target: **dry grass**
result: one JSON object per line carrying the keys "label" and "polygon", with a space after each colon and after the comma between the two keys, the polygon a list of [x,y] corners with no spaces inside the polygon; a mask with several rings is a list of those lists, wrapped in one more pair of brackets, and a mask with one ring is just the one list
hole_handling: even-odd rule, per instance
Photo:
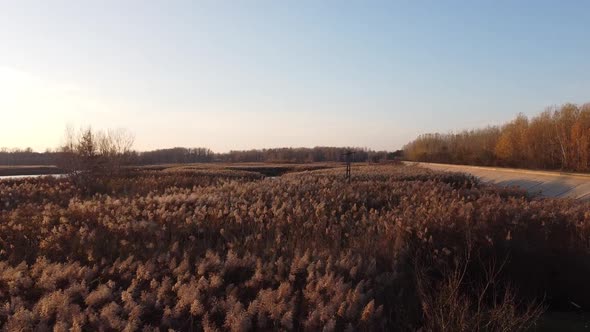
{"label": "dry grass", "polygon": [[[535,300],[565,298],[585,306],[590,294],[585,287],[589,275],[590,205],[572,201],[528,198],[520,191],[491,188],[467,176],[400,166],[358,166],[353,169],[353,182],[346,184],[342,168],[290,173],[270,181],[258,173],[222,169],[155,171],[143,171],[107,179],[97,179],[93,191],[73,185],[68,179],[31,179],[0,182],[0,322],[5,330],[57,328],[77,330],[298,330],[469,330],[496,331],[520,329],[532,324],[539,313]],[[537,278],[530,280],[531,270]]]}

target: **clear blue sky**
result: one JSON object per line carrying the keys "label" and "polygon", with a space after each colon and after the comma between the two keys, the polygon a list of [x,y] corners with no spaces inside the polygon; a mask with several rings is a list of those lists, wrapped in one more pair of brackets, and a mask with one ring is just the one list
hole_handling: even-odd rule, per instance
{"label": "clear blue sky", "polygon": [[136,147],[140,150],[174,146],[207,146],[217,151],[284,146],[347,145],[394,150],[421,133],[462,129],[502,123],[522,112],[532,116],[548,106],[567,102],[582,103],[590,101],[590,1],[225,1],[6,1],[0,2],[0,146],[44,148],[58,146],[66,125],[92,125],[97,128],[127,128],[136,135]]}

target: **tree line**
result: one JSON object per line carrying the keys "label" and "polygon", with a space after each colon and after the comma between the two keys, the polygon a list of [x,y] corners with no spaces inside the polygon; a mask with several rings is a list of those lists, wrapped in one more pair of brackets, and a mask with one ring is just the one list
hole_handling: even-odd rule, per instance
{"label": "tree line", "polygon": [[65,142],[59,149],[42,152],[35,152],[31,148],[23,149],[0,149],[0,165],[57,165],[66,170],[92,168],[113,171],[124,165],[149,165],[162,164],[224,162],[261,162],[284,163],[331,162],[345,162],[345,151],[353,151],[352,160],[358,162],[377,162],[395,159],[401,157],[401,151],[390,152],[386,151],[376,151],[365,148],[341,147],[285,148],[236,150],[225,153],[215,153],[211,149],[203,147],[190,148],[178,147],[141,152],[132,149],[133,141],[133,135],[125,130],[119,130],[97,131],[90,128],[78,130],[66,129]]}
{"label": "tree line", "polygon": [[60,153],[56,151],[47,150],[44,152],[36,152],[29,148],[24,149],[16,148],[12,149],[4,148],[0,148],[0,165],[54,165],[57,158]]}
{"label": "tree line", "polygon": [[491,126],[481,129],[467,130],[457,133],[438,134],[438,133],[421,135],[403,148],[405,158],[413,161],[447,163],[489,166],[504,166],[537,169],[558,169],[576,171],[590,171],[590,103],[581,105],[568,103],[561,106],[550,107],[540,114],[530,118],[520,113],[515,119],[501,126]]}
{"label": "tree line", "polygon": [[227,162],[263,162],[288,163],[331,162],[329,161],[342,162],[346,160],[345,152],[350,151],[354,152],[351,157],[352,161],[361,162],[371,161],[372,162],[377,162],[394,159],[400,156],[400,151],[395,152],[377,151],[365,148],[343,147],[316,147],[312,148],[284,148],[258,149],[239,151],[231,151],[227,153],[216,154],[216,160]]}

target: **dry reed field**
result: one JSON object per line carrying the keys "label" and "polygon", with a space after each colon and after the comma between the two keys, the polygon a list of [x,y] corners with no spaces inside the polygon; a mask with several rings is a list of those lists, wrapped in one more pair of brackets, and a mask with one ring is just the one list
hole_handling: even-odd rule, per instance
{"label": "dry reed field", "polygon": [[179,168],[163,170],[141,170],[125,175],[94,179],[82,186],[66,178],[23,179],[0,181],[0,328],[9,331],[85,331],[89,330],[124,331],[251,331],[371,331],[388,330],[411,331],[508,331],[533,329],[544,310],[561,310],[573,305],[590,308],[590,204],[577,201],[531,197],[519,190],[494,188],[466,175],[433,171],[410,166],[388,165],[384,166],[354,166],[351,184],[344,181],[344,168],[295,171],[278,177],[264,177],[259,169]]}

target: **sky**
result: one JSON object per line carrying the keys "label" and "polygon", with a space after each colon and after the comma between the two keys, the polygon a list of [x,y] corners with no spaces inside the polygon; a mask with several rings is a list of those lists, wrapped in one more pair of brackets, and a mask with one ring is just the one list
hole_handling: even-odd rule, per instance
{"label": "sky", "polygon": [[30,147],[39,151],[60,146],[66,127],[123,128],[135,134],[135,149],[142,150],[179,146],[208,147],[217,152],[248,148],[335,146],[354,146],[393,151],[423,132],[444,132],[501,124],[521,113],[534,115],[553,105],[590,102],[590,1],[320,1],[243,1],[120,1],[0,0],[0,147]]}

